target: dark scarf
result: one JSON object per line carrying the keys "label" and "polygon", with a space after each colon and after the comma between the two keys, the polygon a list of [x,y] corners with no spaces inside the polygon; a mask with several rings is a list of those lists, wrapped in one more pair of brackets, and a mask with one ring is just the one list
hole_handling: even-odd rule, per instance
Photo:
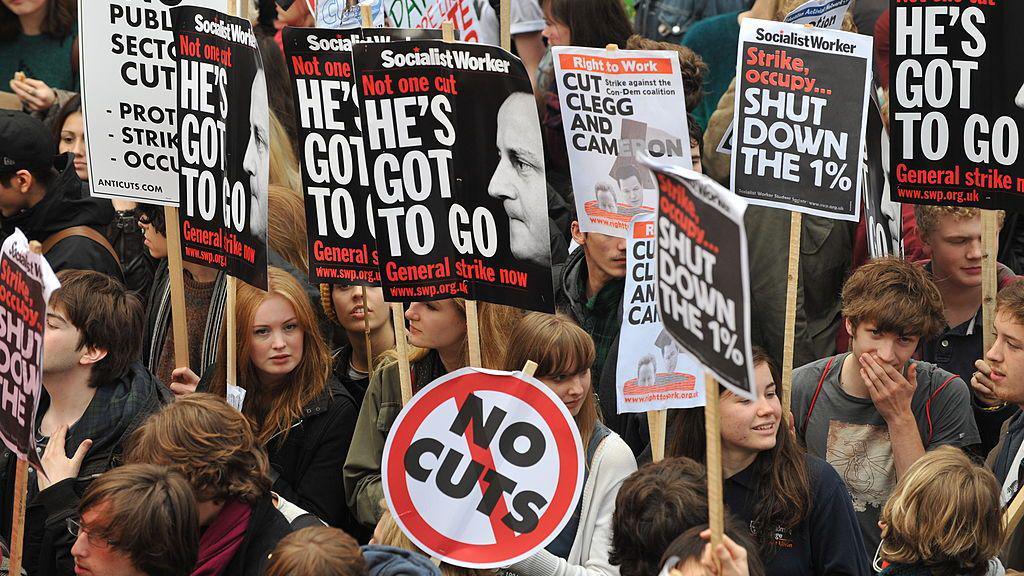
{"label": "dark scarf", "polygon": [[191,576],[220,576],[231,562],[241,545],[246,533],[252,513],[252,507],[241,501],[234,500],[227,502],[214,521],[203,533],[200,539],[198,560]]}

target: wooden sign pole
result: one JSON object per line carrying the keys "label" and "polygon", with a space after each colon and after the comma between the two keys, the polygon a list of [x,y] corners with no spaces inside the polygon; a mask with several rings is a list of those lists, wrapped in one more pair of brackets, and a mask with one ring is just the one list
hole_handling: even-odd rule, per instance
{"label": "wooden sign pole", "polygon": [[653,410],[647,411],[648,427],[649,427],[652,461],[657,462],[664,459],[667,415],[667,410]]}
{"label": "wooden sign pole", "polygon": [[521,371],[528,376],[533,376],[538,366],[537,363],[531,360],[528,360]]}
{"label": "wooden sign pole", "polygon": [[511,53],[511,45],[510,22],[511,18],[510,7],[511,0],[500,0],[500,12],[499,16],[500,34],[500,44],[502,49]]}
{"label": "wooden sign pole", "polygon": [[360,5],[361,23],[362,28],[373,28],[372,10],[372,6],[365,4]]}
{"label": "wooden sign pole", "polygon": [[230,385],[237,385],[237,353],[236,320],[237,279],[229,275],[226,280],[226,304],[225,308],[226,320],[226,383]]}
{"label": "wooden sign pole", "polygon": [[364,312],[364,316],[363,320],[367,362],[367,367],[368,373],[372,375],[374,364],[374,359],[372,349],[370,324],[368,314],[368,293],[367,286],[364,285],[361,287]]}
{"label": "wooden sign pole", "polygon": [[997,265],[996,261],[997,253],[998,221],[997,223],[998,212],[990,210],[981,210],[982,228],[982,303],[984,355],[994,344],[995,338],[993,325],[995,314],[996,295],[998,290],[997,277]]}
{"label": "wooden sign pole", "polygon": [[1011,502],[1004,513],[1002,521],[1004,528],[1004,533],[1008,535],[1013,533],[1024,515],[1024,490],[1020,490]]}
{"label": "wooden sign pole", "polygon": [[719,419],[719,385],[710,371],[705,374],[706,390],[705,416],[707,484],[709,520],[712,550],[716,550],[722,539],[724,531],[724,517],[721,451],[721,441]]}
{"label": "wooden sign pole", "polygon": [[785,419],[789,420],[790,416],[791,402],[792,376],[794,357],[795,326],[799,273],[802,215],[798,212],[792,211],[791,218],[787,280],[786,303],[782,374],[782,403]]}
{"label": "wooden sign pole", "polygon": [[177,207],[164,206],[168,260],[171,314],[172,322],[175,367],[189,367],[189,343],[187,325],[180,236],[179,212]]}
{"label": "wooden sign pole", "polygon": [[14,490],[14,500],[10,549],[10,569],[9,574],[21,574],[23,559],[24,527],[28,482],[28,461],[18,458],[16,462]]}
{"label": "wooden sign pole", "polygon": [[396,344],[396,348],[399,359],[399,369],[402,403],[404,405],[408,403],[412,396],[411,372],[411,368],[409,360],[409,347],[407,339],[407,333],[405,322],[403,304],[395,302],[390,304],[395,333]]}

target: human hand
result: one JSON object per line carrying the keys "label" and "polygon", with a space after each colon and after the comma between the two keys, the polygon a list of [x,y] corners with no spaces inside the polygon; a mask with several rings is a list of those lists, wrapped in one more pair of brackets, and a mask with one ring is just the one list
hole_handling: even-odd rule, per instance
{"label": "human hand", "polygon": [[88,439],[84,440],[79,446],[72,458],[66,458],[66,438],[69,426],[61,425],[52,435],[48,442],[41,459],[41,463],[45,474],[36,474],[39,492],[59,482],[67,479],[77,477],[85,456],[92,445],[92,441]]}
{"label": "human hand", "polygon": [[[701,563],[705,576],[749,576],[749,570],[747,560],[747,553],[745,549],[723,534],[722,541],[713,552],[710,542],[706,545],[702,556]],[[711,530],[704,530],[700,535],[702,539],[710,541],[711,535]]]}
{"label": "human hand", "polygon": [[992,379],[992,369],[982,358],[975,361],[975,367],[979,370],[973,374],[970,383],[980,403],[987,406],[994,406],[1002,403],[1002,401],[995,393],[994,383]]}
{"label": "human hand", "polygon": [[187,395],[195,392],[200,381],[200,378],[192,370],[187,367],[180,367],[172,371],[171,380],[169,386],[172,392],[177,396]]}
{"label": "human hand", "polygon": [[876,408],[886,421],[890,424],[900,418],[913,417],[911,409],[911,401],[917,386],[916,373],[916,363],[910,363],[906,378],[896,368],[889,364],[880,362],[871,354],[864,353],[859,358],[861,375],[867,387],[872,401]]}
{"label": "human hand", "polygon": [[9,84],[12,90],[29,110],[36,112],[43,112],[50,109],[55,103],[57,99],[57,95],[55,91],[44,82],[40,80],[29,78],[21,79],[12,79]]}

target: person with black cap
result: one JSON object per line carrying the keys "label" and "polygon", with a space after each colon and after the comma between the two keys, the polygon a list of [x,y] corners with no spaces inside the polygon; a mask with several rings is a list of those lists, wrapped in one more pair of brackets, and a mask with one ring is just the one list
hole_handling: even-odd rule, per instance
{"label": "person with black cap", "polygon": [[111,202],[83,196],[81,184],[69,154],[57,156],[51,133],[39,121],[19,111],[0,111],[0,241],[19,228],[31,240],[41,241],[47,259],[54,271],[69,269],[96,270],[123,281],[122,271],[115,252],[100,230],[114,218]]}

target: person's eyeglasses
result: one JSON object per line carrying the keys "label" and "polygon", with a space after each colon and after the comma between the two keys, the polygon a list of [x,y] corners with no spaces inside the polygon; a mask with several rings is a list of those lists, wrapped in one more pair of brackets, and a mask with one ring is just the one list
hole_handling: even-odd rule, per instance
{"label": "person's eyeglasses", "polygon": [[87,542],[91,547],[99,549],[108,549],[116,546],[116,542],[107,538],[96,535],[92,535],[89,530],[81,525],[81,523],[70,517],[66,519],[67,528],[70,534],[76,538],[78,538],[80,534],[84,534]]}

